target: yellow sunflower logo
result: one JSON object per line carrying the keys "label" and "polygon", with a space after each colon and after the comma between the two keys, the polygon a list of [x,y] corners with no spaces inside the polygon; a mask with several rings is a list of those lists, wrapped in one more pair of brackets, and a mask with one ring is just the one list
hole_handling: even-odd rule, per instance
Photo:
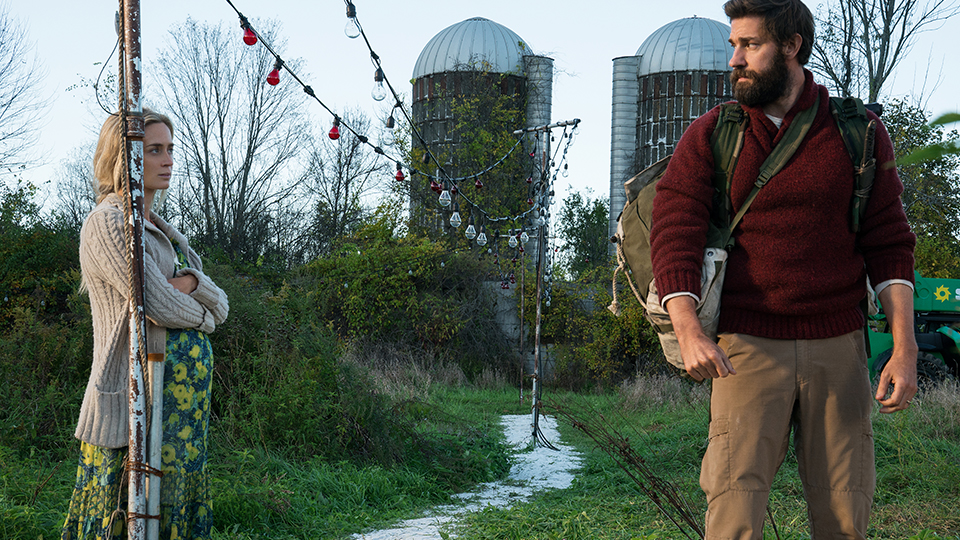
{"label": "yellow sunflower logo", "polygon": [[946,287],[941,285],[935,292],[936,299],[942,302],[946,302],[949,299],[950,293],[949,289]]}

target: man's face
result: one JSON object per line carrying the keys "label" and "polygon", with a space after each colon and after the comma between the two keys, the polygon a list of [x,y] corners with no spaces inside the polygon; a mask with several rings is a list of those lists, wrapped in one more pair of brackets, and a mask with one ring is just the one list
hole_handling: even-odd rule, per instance
{"label": "man's face", "polygon": [[789,75],[785,57],[779,45],[767,36],[762,27],[762,18],[752,16],[731,20],[730,42],[733,49],[733,54],[729,63],[732,69],[731,78],[735,100],[749,106],[763,106],[776,101],[785,95],[789,80]]}

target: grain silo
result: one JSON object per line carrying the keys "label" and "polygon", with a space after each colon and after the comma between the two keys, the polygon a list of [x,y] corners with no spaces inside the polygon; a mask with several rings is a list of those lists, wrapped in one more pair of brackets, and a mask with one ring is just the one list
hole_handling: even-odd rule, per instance
{"label": "grain silo", "polygon": [[616,233],[616,220],[625,202],[623,183],[637,172],[671,153],[683,132],[692,121],[718,104],[733,99],[729,75],[730,46],[728,42],[730,27],[720,22],[705,18],[693,17],[674,21],[658,29],[645,40],[635,55],[613,59],[612,126],[610,195],[610,235]]}
{"label": "grain silo", "polygon": [[[486,18],[475,17],[453,25],[439,32],[424,47],[413,69],[412,108],[414,126],[421,134],[431,152],[437,156],[448,154],[458,143],[457,125],[465,119],[456,117],[455,99],[497,87],[500,95],[515,96],[524,114],[523,125],[512,126],[510,130],[549,124],[551,120],[553,59],[534,54],[530,45],[510,29]],[[443,164],[448,175],[454,177],[476,173],[475,167],[449,162]],[[426,181],[412,182],[411,207],[418,205],[416,194],[426,191]],[[546,147],[541,147],[539,152],[547,152]],[[518,152],[516,158],[520,160],[522,152]],[[420,142],[412,140],[415,148]]]}

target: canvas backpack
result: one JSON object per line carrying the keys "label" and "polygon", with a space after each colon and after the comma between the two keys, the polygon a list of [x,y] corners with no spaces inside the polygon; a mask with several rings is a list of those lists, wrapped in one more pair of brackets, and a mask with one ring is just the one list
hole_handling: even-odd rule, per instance
{"label": "canvas backpack", "polygon": [[[731,217],[730,183],[733,177],[748,121],[745,111],[736,103],[723,103],[711,140],[715,168],[713,176],[714,195],[701,276],[702,291],[696,310],[706,333],[715,339],[719,313],[719,301],[728,250],[733,247],[733,232],[759,191],[787,162],[801,143],[815,116],[820,98],[812,108],[797,114],[781,141],[761,167],[761,173],[752,190],[737,214]],[[610,239],[616,246],[618,265],[613,274],[613,301],[608,308],[618,316],[621,310],[617,298],[617,274],[622,271],[628,274],[628,284],[644,309],[644,315],[657,331],[667,361],[684,372],[675,335],[668,314],[663,309],[654,283],[650,253],[650,234],[655,186],[665,172],[671,156],[667,156],[625,182],[626,203],[618,218],[617,233]],[[862,223],[873,182],[875,163],[873,143],[876,122],[868,119],[865,105],[858,98],[831,98],[830,107],[854,166],[855,184],[850,213],[850,229],[856,233]]]}

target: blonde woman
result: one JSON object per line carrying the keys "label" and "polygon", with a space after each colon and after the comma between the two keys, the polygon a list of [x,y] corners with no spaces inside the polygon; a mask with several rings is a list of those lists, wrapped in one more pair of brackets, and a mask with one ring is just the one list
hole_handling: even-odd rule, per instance
{"label": "blonde woman", "polygon": [[[207,440],[212,370],[212,348],[207,337],[228,315],[227,295],[202,272],[201,261],[184,236],[151,211],[156,195],[170,186],[173,164],[173,126],[168,117],[145,109],[143,180],[145,207],[144,236],[144,275],[147,353],[164,353],[161,506],[161,539],[209,538],[212,519],[206,472]],[[81,231],[80,256],[83,286],[89,292],[94,330],[94,357],[75,435],[82,442],[77,481],[62,534],[64,540],[126,538],[123,511],[126,507],[126,481],[124,469],[128,440],[128,273],[123,225],[124,160],[119,116],[111,115],[102,126],[94,161],[98,204],[85,221]]]}

